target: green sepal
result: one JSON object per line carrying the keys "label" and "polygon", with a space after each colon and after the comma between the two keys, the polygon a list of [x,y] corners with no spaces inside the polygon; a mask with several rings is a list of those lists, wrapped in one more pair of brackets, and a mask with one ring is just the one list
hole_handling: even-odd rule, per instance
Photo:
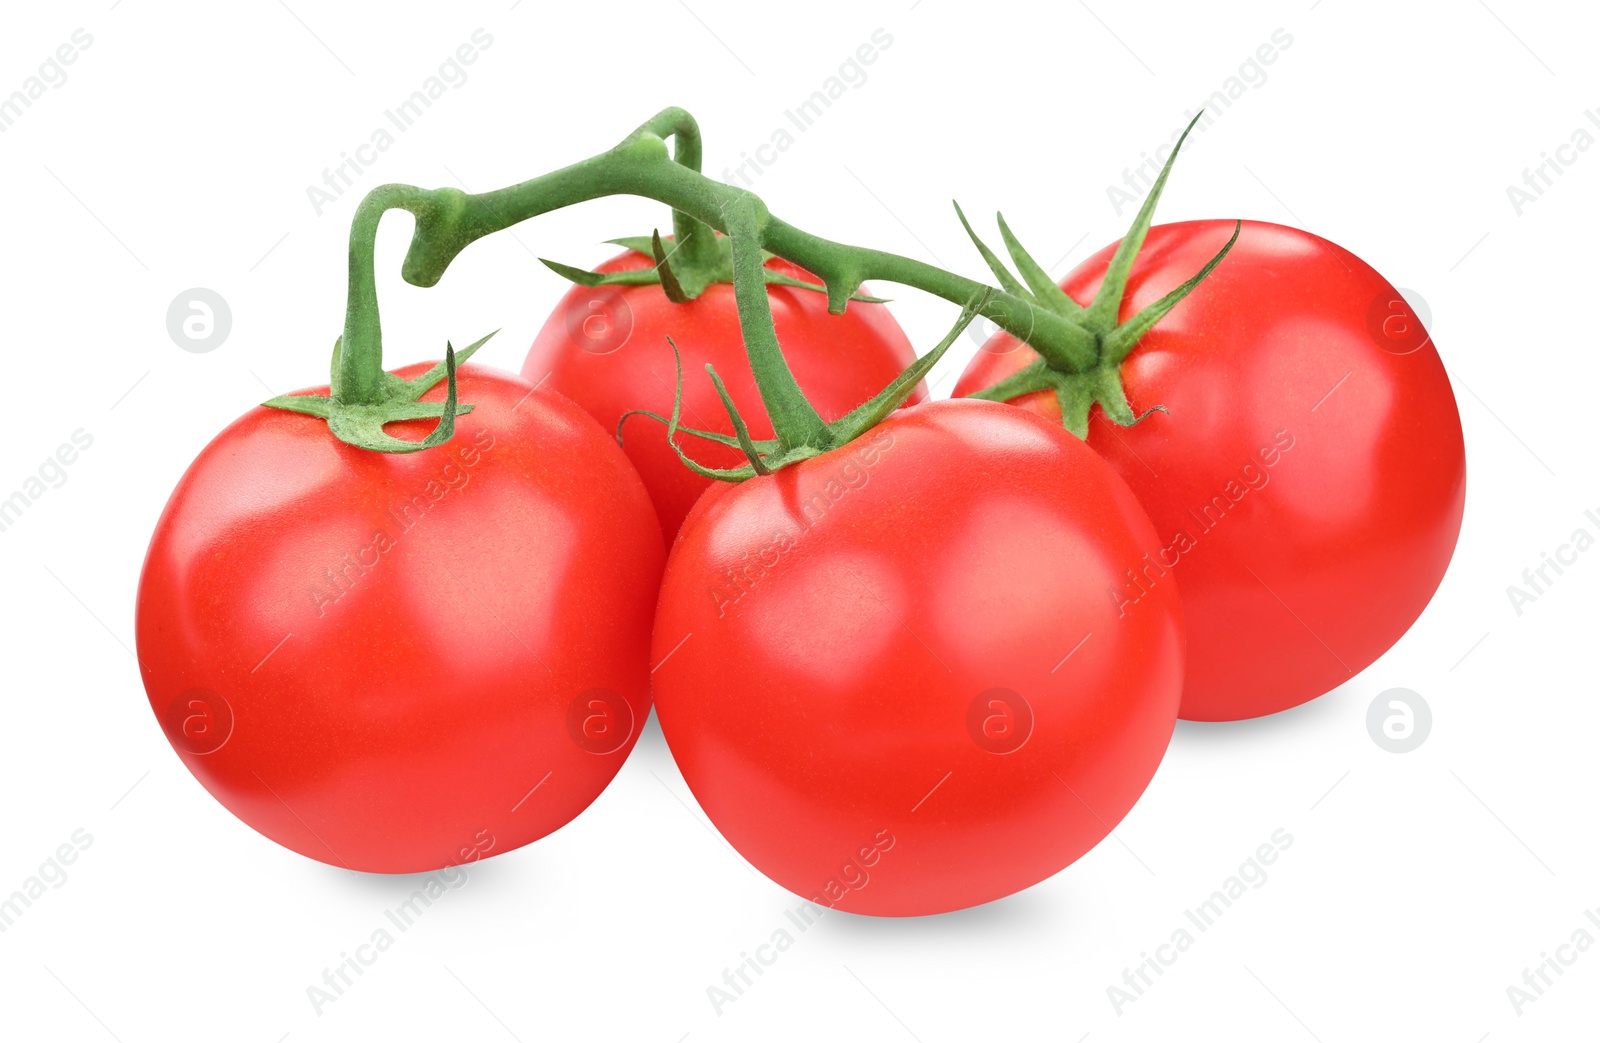
{"label": "green sepal", "polygon": [[[826,425],[816,441],[793,445],[785,449],[777,440],[751,441],[743,420],[712,367],[707,368],[739,437],[690,430],[681,426],[682,376],[681,357],[672,343],[677,369],[677,385],[672,416],[667,421],[669,443],[685,465],[697,474],[715,480],[740,482],[773,472],[844,445],[863,435],[899,407],[993,297],[994,291],[987,288],[967,302],[953,327],[939,344],[911,364],[877,394],[836,421]],[[688,457],[675,439],[680,430],[743,450],[751,463],[733,468],[707,468]],[[660,420],[659,415],[642,410],[633,412]]]}
{"label": "green sepal", "polygon": [[1089,413],[1096,399],[1096,377],[1092,374],[1057,374],[1053,383],[1058,405],[1061,412],[1063,426],[1071,433],[1080,439],[1087,438]]}
{"label": "green sepal", "polygon": [[1021,245],[1007,224],[1002,214],[996,212],[996,220],[1003,239],[1014,264],[1032,291],[1037,302],[1069,318],[1080,318],[1086,310],[1070,297],[1060,287]]}
{"label": "green sepal", "polygon": [[1119,373],[1115,367],[1103,367],[1093,372],[1089,387],[1095,401],[1099,403],[1108,418],[1120,426],[1131,426],[1136,419],[1129,404]]}
{"label": "green sepal", "polygon": [[[1126,398],[1119,369],[1141,338],[1214,271],[1235,245],[1243,225],[1238,221],[1230,239],[1195,275],[1118,326],[1117,321],[1133,266],[1149,232],[1154,212],[1181,147],[1201,115],[1196,115],[1178,140],[1129,229],[1116,248],[1096,296],[1086,309],[1071,299],[1025,251],[1000,215],[996,216],[1009,253],[1033,291],[1035,303],[1058,314],[1093,338],[1096,350],[1087,365],[1067,369],[1040,351],[1041,359],[968,397],[1005,401],[1050,388],[1055,393],[1063,425],[1078,437],[1086,437],[1090,410],[1098,402],[1109,420],[1128,427],[1165,408],[1158,405],[1136,416]],[[962,223],[998,276],[1004,267],[978,240],[963,216]]]}
{"label": "green sepal", "polygon": [[[414,378],[400,381],[404,386],[403,396],[414,402],[418,400],[440,381],[448,378],[451,349],[447,341],[447,357]],[[455,365],[464,364],[485,344],[500,331],[495,330],[479,339],[460,351],[454,353]]]}
{"label": "green sepal", "polygon": [[672,303],[686,303],[689,299],[670,266],[659,235],[659,230],[652,232],[652,255],[655,263],[654,267],[665,295]]}
{"label": "green sepal", "polygon": [[652,236],[627,236],[604,241],[608,244],[616,245],[648,257],[653,253]]}
{"label": "green sepal", "polygon": [[1157,204],[1163,192],[1173,166],[1187,136],[1204,113],[1203,109],[1187,126],[1175,145],[1127,233],[1119,243],[1109,263],[1101,286],[1087,310],[1087,325],[1098,332],[1109,332],[1115,325],[1132,267],[1148,233]]}
{"label": "green sepal", "polygon": [[[608,281],[611,275],[624,273],[603,273],[593,272],[560,262],[540,257],[539,261],[557,274],[576,284],[588,287],[593,287]],[[656,281],[652,278],[639,280],[643,282]]]}
{"label": "green sepal", "polygon": [[740,482],[756,474],[750,465],[726,469],[705,467],[686,454],[677,441],[677,434],[680,429],[683,379],[681,356],[675,343],[669,336],[668,341],[674,353],[676,372],[676,380],[673,410],[667,422],[667,441],[684,465],[697,475],[714,480]]}
{"label": "green sepal", "polygon": [[538,259],[553,271],[576,284],[591,287],[606,285],[644,285],[659,284],[660,278],[655,268],[633,269],[607,273],[588,271],[544,258]]}
{"label": "green sepal", "polygon": [[1006,292],[1033,303],[1038,303],[1033,296],[1012,274],[974,231],[957,202],[952,199],[952,204],[964,229],[994,275]]}
{"label": "green sepal", "polygon": [[1029,363],[1026,367],[979,391],[973,392],[965,397],[1003,402],[1055,386],[1053,378],[1060,375],[1051,369],[1047,361],[1041,358]]}
{"label": "green sepal", "polygon": [[764,475],[772,473],[764,464],[755,444],[751,440],[747,426],[720,377],[716,372],[712,364],[707,363],[705,368],[730,419],[735,430],[736,443],[748,460],[752,469],[756,475]]}
{"label": "green sepal", "polygon": [[[318,417],[326,421],[331,432],[342,441],[357,448],[394,453],[409,453],[431,448],[448,441],[454,434],[455,418],[473,410],[472,404],[459,403],[456,376],[458,365],[464,363],[495,334],[491,332],[458,353],[448,342],[444,359],[416,377],[404,380],[391,372],[385,373],[388,395],[378,403],[345,403],[336,395],[280,395],[261,404],[266,407]],[[435,428],[420,442],[390,436],[383,428],[391,422],[437,418]],[[442,380],[448,383],[444,403],[419,400]],[[336,342],[335,359],[339,358],[339,346]]]}
{"label": "green sepal", "polygon": [[[334,401],[327,420],[330,431],[343,442],[358,448],[395,453],[410,453],[432,448],[448,440],[453,436],[458,407],[456,379],[456,354],[452,346],[447,343],[445,367],[448,384],[446,400],[441,404],[398,401],[393,400],[373,404],[347,405]],[[384,432],[384,424],[398,420],[421,419],[434,415],[436,405],[439,422],[425,439],[415,442],[394,437]]]}
{"label": "green sepal", "polygon": [[322,395],[285,395],[279,396],[262,403],[263,406],[328,419],[332,407],[330,398]]}
{"label": "green sepal", "polygon": [[931,350],[917,359],[875,396],[831,424],[840,444],[857,438],[889,415],[905,401],[992,298],[994,290],[986,289],[965,304],[957,320],[945,337]]}
{"label": "green sepal", "polygon": [[[739,439],[719,432],[707,431],[679,424],[676,429],[681,432],[733,448],[742,449]],[[671,423],[670,418],[650,410],[642,409],[635,409],[625,412],[620,418],[615,432],[615,436],[619,444],[624,444],[621,432],[626,419],[635,416],[642,416],[656,421],[665,426]],[[752,443],[760,454],[764,456],[776,452],[779,445],[775,439],[753,439]]]}
{"label": "green sepal", "polygon": [[1234,232],[1226,244],[1192,277],[1157,301],[1143,309],[1104,337],[1102,349],[1102,360],[1109,365],[1120,364],[1144,335],[1216,268],[1237,242],[1243,223],[1236,221]]}

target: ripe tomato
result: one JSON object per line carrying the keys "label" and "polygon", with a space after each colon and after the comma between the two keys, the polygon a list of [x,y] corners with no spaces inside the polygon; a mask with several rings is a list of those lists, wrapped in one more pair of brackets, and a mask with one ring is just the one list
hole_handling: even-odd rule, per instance
{"label": "ripe tomato", "polygon": [[1121,619],[1104,592],[1156,547],[1155,532],[1126,487],[1093,452],[1056,425],[995,402],[934,402],[899,412],[848,445],[737,485],[718,484],[697,503],[669,556],[656,623],[654,692],[662,730],[688,785],[713,823],[743,856],[777,883],[821,905],[876,915],[917,915],[957,909],[1000,898],[1049,877],[1089,850],[1124,816],[1152,778],[1176,723],[1184,635],[1175,590],[1166,585]]}
{"label": "ripe tomato", "polygon": [[[335,439],[321,420],[270,408],[255,408],[221,433],[190,466],[160,517],[139,588],[136,627],[140,664],[151,705],[182,761],[212,794],[250,827],[308,857],[362,871],[397,873],[432,870],[517,848],[562,826],[592,802],[622,764],[648,711],[648,640],[664,547],[646,492],[614,441],[575,405],[507,374],[471,365],[459,369],[460,400],[474,404],[448,443],[400,456],[353,448]],[[421,437],[435,422],[404,422],[390,433]],[[440,401],[443,383],[425,397]]]}
{"label": "ripe tomato", "polygon": [[[1153,519],[1163,543],[1112,595],[1122,611],[1135,612],[1149,591],[1177,585],[1190,637],[1181,717],[1193,720],[1233,720],[1274,713],[1321,695],[1348,680],[1388,649],[1419,616],[1442,579],[1459,534],[1465,495],[1464,445],[1457,407],[1442,362],[1411,307],[1381,275],[1349,251],[1307,232],[1270,223],[1247,222],[1226,261],[1141,340],[1120,369],[1134,413],[1165,407],[1130,428],[1117,427],[1096,412],[1087,440],[1127,482]],[[1154,226],[1134,266],[1120,314],[1124,319],[1185,281],[1228,240],[1233,221],[1201,221]],[[1032,351],[1002,332],[984,345],[954,389],[957,396],[980,390],[1037,358]],[[1102,279],[1115,243],[1078,266],[1060,285],[1078,302],[1088,303]],[[1039,415],[1058,417],[1050,392],[1013,400]]]}
{"label": "ripe tomato", "polygon": [[[772,430],[746,358],[732,286],[713,283],[702,295],[682,304],[670,302],[658,284],[637,286],[574,287],[563,297],[537,336],[521,371],[527,380],[572,398],[611,433],[628,410],[647,409],[664,416],[671,414],[677,371],[669,335],[683,354],[683,424],[732,435],[731,424],[703,367],[713,364],[757,439],[770,438]],[[834,420],[873,396],[916,359],[915,350],[885,305],[851,301],[842,317],[829,315],[821,292],[772,285],[768,290],[776,330],[795,378],[824,420]],[[664,427],[647,418],[631,418],[623,429],[623,447],[649,490],[669,542],[710,481],[687,470],[667,442]],[[679,442],[692,457],[713,468],[744,463],[738,450],[682,433]],[[641,269],[653,264],[647,256],[630,250],[600,266],[601,272]],[[816,281],[805,272],[777,258],[767,266],[792,277]],[[908,401],[924,398],[921,386]]]}

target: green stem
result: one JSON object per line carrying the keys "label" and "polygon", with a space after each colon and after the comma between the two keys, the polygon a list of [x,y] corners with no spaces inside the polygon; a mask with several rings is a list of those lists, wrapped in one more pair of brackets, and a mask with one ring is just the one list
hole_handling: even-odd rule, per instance
{"label": "green stem", "polygon": [[819,442],[826,433],[826,424],[805,397],[786,362],[776,334],[764,275],[765,257],[759,240],[766,208],[752,195],[731,202],[726,217],[733,253],[733,285],[744,344],[757,385],[770,418],[781,450]]}
{"label": "green stem", "polygon": [[[420,218],[401,273],[412,285],[434,286],[460,251],[477,239],[533,217],[583,201],[618,194],[631,194],[655,200],[718,232],[729,233],[728,217],[747,199],[767,215],[764,205],[751,192],[713,180],[671,157],[658,131],[665,124],[678,128],[668,109],[609,151],[516,185],[472,196],[447,188],[430,194],[450,197],[454,205],[435,207],[436,217]],[[774,217],[765,216],[753,233],[757,245],[817,275],[827,284],[830,312],[841,313],[855,289],[866,280],[897,282],[963,305],[988,287],[929,264],[891,253],[843,244],[807,233]],[[1092,367],[1099,356],[1095,337],[1064,317],[1012,294],[996,292],[981,312],[1010,334],[1024,340],[1059,368],[1076,371]]]}
{"label": "green stem", "polygon": [[375,238],[383,215],[390,209],[413,209],[421,205],[430,193],[406,185],[388,184],[373,190],[360,203],[353,219],[349,239],[348,295],[344,329],[333,379],[332,395],[341,402],[358,405],[378,403],[386,397],[389,382],[382,366],[382,342],[375,273]]}
{"label": "green stem", "polygon": [[[672,136],[674,147],[673,159],[676,163],[699,174],[702,168],[702,140],[698,124],[690,113],[678,107],[668,107],[639,128],[663,139]],[[684,254],[683,260],[693,263],[710,263],[716,256],[714,234],[708,226],[687,212],[673,209],[673,235],[679,251]]]}
{"label": "green stem", "polygon": [[[1212,271],[1232,246],[1238,234],[1193,279],[1119,326],[1115,320],[1128,275],[1176,156],[1174,151],[1115,256],[1096,300],[1085,310],[1056,288],[997,215],[1006,245],[1028,285],[1013,276],[960,217],[1004,291],[901,255],[830,241],[774,218],[757,195],[703,176],[699,127],[684,109],[664,109],[609,151],[519,184],[481,194],[389,184],[373,190],[357,208],[350,233],[348,306],[329,396],[282,396],[267,405],[325,418],[334,434],[351,445],[387,452],[414,452],[450,438],[455,416],[473,408],[456,400],[455,371],[483,341],[447,355],[444,364],[408,382],[384,371],[374,263],[376,230],[388,209],[407,209],[417,221],[401,274],[415,286],[434,286],[460,251],[478,239],[544,213],[595,198],[628,193],[670,205],[676,242],[692,284],[680,285],[657,233],[650,241],[665,292],[686,300],[703,290],[712,270],[731,271],[742,333],[756,381],[776,433],[768,456],[742,436],[750,467],[698,472],[734,480],[832,449],[858,435],[904,398],[977,313],[1036,350],[1042,362],[979,394],[987,398],[1054,387],[1061,404],[1064,425],[1081,436],[1096,400],[1117,423],[1136,423],[1121,387],[1118,366],[1140,337]],[[784,258],[823,279],[830,313],[841,314],[866,279],[900,283],[963,305],[962,317],[935,353],[923,357],[874,398],[840,420],[826,424],[799,389],[778,342],[768,296],[767,253]],[[397,439],[384,431],[384,424],[435,416],[441,421],[422,443]],[[423,403],[420,398],[441,379],[447,380],[446,403]],[[667,433],[676,448],[679,414],[676,405]]]}

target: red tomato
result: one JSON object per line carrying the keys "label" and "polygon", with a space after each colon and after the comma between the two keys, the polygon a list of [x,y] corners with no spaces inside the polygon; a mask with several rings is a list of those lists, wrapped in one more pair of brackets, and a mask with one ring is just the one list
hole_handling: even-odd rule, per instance
{"label": "red tomato", "polygon": [[1146,788],[1171,738],[1179,697],[1184,634],[1175,590],[1160,588],[1122,619],[1105,592],[1156,545],[1155,532],[1126,487],[1093,452],[1058,426],[995,402],[934,402],[897,413],[852,444],[739,485],[717,485],[697,504],[669,555],[655,627],[653,689],[662,730],[691,791],[725,838],[760,871],[806,900],[851,912],[900,916],[948,911],[1000,898],[1051,876],[1102,840]]}
{"label": "red tomato", "polygon": [[[658,285],[573,287],[562,299],[537,336],[521,371],[526,379],[569,396],[612,433],[626,411],[645,408],[664,416],[671,414],[677,373],[669,335],[682,353],[684,379],[682,423],[691,427],[733,435],[732,425],[703,367],[713,364],[756,439],[772,437],[772,430],[746,358],[731,284],[714,284],[698,297],[681,305],[669,301]],[[843,316],[829,316],[822,292],[775,286],[768,288],[775,326],[793,375],[824,420],[833,420],[869,399],[915,360],[916,352],[884,304],[851,302]],[[666,441],[664,426],[646,417],[631,418],[623,429],[623,446],[649,490],[669,542],[710,481],[686,469]],[[740,451],[683,433],[679,442],[694,459],[713,468],[745,463]],[[603,264],[597,271],[610,272],[650,267],[652,259],[631,250]],[[801,269],[775,258],[767,266],[792,277],[817,281]],[[921,401],[925,394],[920,386],[908,401]]]}
{"label": "red tomato", "polygon": [[[1237,244],[1220,266],[1144,338],[1120,368],[1133,412],[1166,407],[1130,428],[1117,427],[1096,411],[1087,440],[1126,480],[1155,523],[1164,547],[1119,586],[1118,604],[1136,612],[1149,591],[1176,585],[1182,596],[1189,640],[1181,717],[1193,720],[1233,720],[1274,713],[1321,695],[1348,680],[1388,649],[1418,617],[1441,581],[1459,534],[1465,495],[1464,445],[1457,408],[1442,362],[1412,309],[1381,275],[1349,251],[1309,233],[1269,223],[1245,222]],[[1233,221],[1202,221],[1155,226],[1138,257],[1121,310],[1124,319],[1185,281],[1228,240]],[[971,363],[953,392],[962,396],[992,384],[1037,357],[1003,332],[990,340]],[[1078,266],[1060,285],[1074,299],[1087,304],[1102,280],[1115,243]],[[1034,413],[1058,418],[1050,392],[1014,400]]]}
{"label": "red tomato", "polygon": [[[152,708],[186,766],[227,809],[268,837],[308,857],[362,871],[401,873],[436,869],[520,847],[560,827],[589,805],[620,768],[648,711],[648,639],[664,549],[646,492],[614,441],[575,405],[509,375],[469,364],[458,371],[461,401],[474,404],[444,445],[404,456],[343,445],[314,417],[257,407],[222,432],[191,465],[166,506],[150,545],[139,589],[136,628],[140,663]],[[391,434],[426,433],[433,420],[392,425]],[[424,398],[442,399],[443,382]]]}

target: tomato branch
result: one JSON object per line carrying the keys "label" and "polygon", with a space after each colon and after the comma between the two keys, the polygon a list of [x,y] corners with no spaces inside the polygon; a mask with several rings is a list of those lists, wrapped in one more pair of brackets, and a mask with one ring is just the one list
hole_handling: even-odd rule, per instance
{"label": "tomato branch", "polygon": [[[1231,242],[1194,279],[1120,326],[1115,321],[1133,261],[1178,151],[1176,147],[1119,250],[1099,295],[1086,309],[1058,290],[1000,219],[1002,237],[1023,279],[1013,276],[960,217],[1002,287],[997,289],[911,258],[822,238],[773,217],[759,196],[702,175],[700,129],[687,111],[671,107],[657,114],[610,150],[526,182],[479,194],[395,184],[380,186],[362,200],[351,226],[348,310],[327,406],[300,396],[267,404],[328,417],[332,430],[351,444],[386,451],[412,451],[425,446],[384,435],[382,425],[392,420],[438,415],[441,423],[427,444],[447,438],[456,408],[452,362],[421,390],[383,371],[373,248],[378,225],[388,209],[412,212],[416,226],[401,272],[408,283],[435,286],[457,255],[475,240],[547,212],[596,198],[624,194],[654,199],[671,207],[677,245],[671,264],[656,235],[651,242],[659,279],[679,296],[692,297],[725,273],[734,284],[742,332],[783,456],[798,448],[825,449],[835,435],[801,394],[779,348],[764,287],[776,275],[764,266],[770,252],[821,278],[831,314],[841,314],[867,279],[900,283],[976,310],[1038,353],[1046,365],[1003,387],[1011,393],[1055,389],[1066,426],[1082,435],[1090,408],[1097,400],[1118,423],[1132,422],[1116,369],[1135,342],[1220,262]],[[416,401],[440,377],[450,382],[446,408]],[[577,270],[549,262],[558,271],[587,282]],[[999,386],[979,394],[999,398]]]}

